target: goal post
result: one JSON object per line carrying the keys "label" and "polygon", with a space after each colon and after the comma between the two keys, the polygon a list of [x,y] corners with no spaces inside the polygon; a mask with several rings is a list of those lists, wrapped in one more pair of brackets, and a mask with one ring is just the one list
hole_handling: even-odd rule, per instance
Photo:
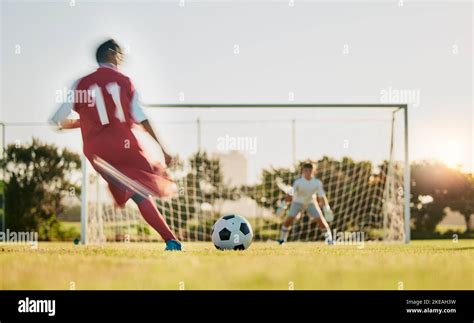
{"label": "goal post", "polygon": [[403,121],[404,119],[404,223],[405,243],[409,243],[411,238],[411,216],[410,212],[411,184],[411,177],[409,156],[408,121],[408,105],[406,104],[401,106],[401,109],[403,109],[404,116]]}
{"label": "goal post", "polygon": [[[367,240],[398,241],[408,243],[410,239],[410,173],[408,153],[408,106],[404,104],[181,104],[146,104],[150,121],[156,128],[165,145],[180,158],[180,165],[170,170],[178,185],[178,194],[172,198],[157,202],[158,208],[170,226],[182,240],[209,241],[213,221],[225,213],[239,213],[247,217],[254,228],[256,240],[276,240],[283,220],[275,215],[286,194],[277,185],[278,180],[290,186],[299,175],[298,166],[307,160],[317,165],[317,176],[323,181],[329,201],[335,213],[335,219],[330,225],[333,230],[352,233],[358,231],[364,232]],[[100,243],[114,241],[158,241],[159,237],[143,220],[133,202],[129,202],[123,210],[115,207],[104,182],[85,161],[83,166],[82,225],[82,243]],[[308,241],[321,240],[322,234],[306,214],[302,214],[294,226],[290,239]]]}

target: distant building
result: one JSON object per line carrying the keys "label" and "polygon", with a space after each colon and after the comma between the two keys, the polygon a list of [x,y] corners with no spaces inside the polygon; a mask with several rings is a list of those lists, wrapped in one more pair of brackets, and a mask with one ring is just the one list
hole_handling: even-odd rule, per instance
{"label": "distant building", "polygon": [[223,175],[224,181],[227,184],[234,186],[239,186],[243,185],[248,184],[247,171],[247,159],[241,152],[233,150],[228,153],[215,153],[215,157],[219,158]]}

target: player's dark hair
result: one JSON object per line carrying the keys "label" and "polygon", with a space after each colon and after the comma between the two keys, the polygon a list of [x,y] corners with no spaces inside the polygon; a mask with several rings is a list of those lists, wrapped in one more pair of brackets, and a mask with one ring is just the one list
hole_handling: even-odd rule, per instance
{"label": "player's dark hair", "polygon": [[302,165],[302,169],[313,169],[314,167],[315,166],[311,163],[305,163]]}
{"label": "player's dark hair", "polygon": [[119,53],[123,53],[120,47],[117,42],[113,39],[109,39],[98,47],[96,53],[96,59],[98,63],[107,63],[107,56],[110,50],[111,51]]}

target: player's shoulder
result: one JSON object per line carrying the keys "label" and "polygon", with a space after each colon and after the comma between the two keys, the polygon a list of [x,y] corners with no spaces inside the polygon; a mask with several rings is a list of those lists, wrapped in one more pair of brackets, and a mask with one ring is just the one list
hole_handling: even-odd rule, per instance
{"label": "player's shoulder", "polygon": [[83,78],[81,76],[80,78],[75,78],[70,84],[70,88],[68,89],[72,90],[76,90],[78,87]]}
{"label": "player's shoulder", "polygon": [[89,86],[96,78],[97,76],[97,70],[92,72],[77,79],[75,83],[77,88],[81,88]]}
{"label": "player's shoulder", "polygon": [[296,185],[297,185],[302,182],[303,177],[302,179],[302,177],[298,177],[298,178],[294,180],[293,184]]}
{"label": "player's shoulder", "polygon": [[320,185],[322,185],[322,181],[318,178],[315,176],[314,176],[312,180],[315,184]]}
{"label": "player's shoulder", "polygon": [[131,79],[116,68],[106,67],[100,66],[94,71],[82,77],[78,83],[84,86],[88,86],[90,84],[97,83],[101,83],[109,81],[113,81],[124,84],[131,84]]}

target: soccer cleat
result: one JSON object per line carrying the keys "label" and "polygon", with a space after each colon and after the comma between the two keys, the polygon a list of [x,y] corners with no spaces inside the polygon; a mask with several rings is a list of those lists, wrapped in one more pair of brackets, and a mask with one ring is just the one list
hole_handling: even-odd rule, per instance
{"label": "soccer cleat", "polygon": [[179,241],[173,240],[169,240],[165,242],[167,243],[166,244],[165,251],[181,251],[182,249],[182,245]]}
{"label": "soccer cleat", "polygon": [[284,240],[280,239],[276,241],[281,245],[282,245],[286,242]]}
{"label": "soccer cleat", "polygon": [[328,245],[334,245],[334,241],[332,239],[328,239],[326,243]]}

